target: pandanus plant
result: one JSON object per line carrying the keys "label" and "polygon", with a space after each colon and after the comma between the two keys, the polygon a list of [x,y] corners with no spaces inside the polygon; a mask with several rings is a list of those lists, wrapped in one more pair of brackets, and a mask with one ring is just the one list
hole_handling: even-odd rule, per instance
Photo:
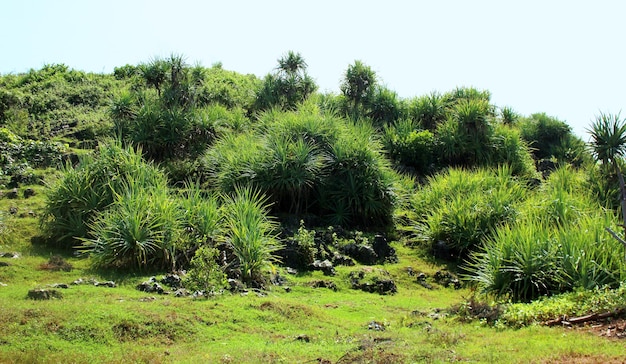
{"label": "pandanus plant", "polygon": [[[626,189],[623,175],[619,166],[618,160],[626,155],[626,121],[621,118],[620,114],[610,114],[600,113],[592,124],[588,131],[592,136],[591,146],[593,154],[596,160],[602,163],[603,167],[608,169],[612,169],[619,179],[620,199],[623,221],[624,235],[626,239]],[[626,240],[620,237],[608,227],[607,231],[623,244],[626,246]]]}

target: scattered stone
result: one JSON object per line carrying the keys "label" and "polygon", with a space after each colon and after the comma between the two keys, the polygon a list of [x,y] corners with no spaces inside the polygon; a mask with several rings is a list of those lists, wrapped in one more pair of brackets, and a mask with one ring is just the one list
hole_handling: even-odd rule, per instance
{"label": "scattered stone", "polygon": [[293,275],[297,275],[298,273],[299,272],[295,269],[290,267],[287,267],[286,270],[287,273]]}
{"label": "scattered stone", "polygon": [[362,271],[354,271],[350,273],[350,278],[352,289],[360,290],[371,293],[378,293],[382,295],[387,294],[393,294],[397,293],[397,287],[395,283],[392,279],[382,279],[379,277],[374,276],[370,282],[361,282],[365,277],[365,272],[361,270]]}
{"label": "scattered stone", "polygon": [[349,243],[341,248],[342,253],[347,255],[359,262],[366,265],[372,265],[376,264],[378,260],[378,256],[372,247],[362,244],[353,243]]}
{"label": "scattered stone", "polygon": [[34,289],[28,291],[28,296],[27,296],[29,299],[38,300],[62,299],[62,293],[53,289],[49,290],[50,289]]}
{"label": "scattered stone", "polygon": [[177,289],[181,287],[182,285],[182,280],[180,276],[176,274],[168,274],[162,278],[160,282],[164,284],[173,289]]}
{"label": "scattered stone", "polygon": [[310,342],[310,337],[308,335],[304,334],[299,334],[301,335],[296,336],[295,340],[298,341],[302,341],[308,343]]}
{"label": "scattered stone", "polygon": [[9,209],[9,213],[12,215],[16,215],[18,212],[18,207],[16,206],[11,206]]}
{"label": "scattered stone", "polygon": [[368,325],[368,329],[370,330],[379,331],[384,331],[385,329],[385,324],[380,322],[375,321],[371,321]]}
{"label": "scattered stone", "polygon": [[55,283],[57,284],[53,284],[52,287],[55,288],[64,289],[68,289],[69,287],[69,285],[64,283]]}
{"label": "scattered stone", "polygon": [[309,285],[313,288],[326,288],[330,289],[334,291],[337,291],[338,289],[335,283],[331,281],[317,280],[309,283]]}
{"label": "scattered stone", "polygon": [[280,275],[281,274],[277,272],[276,274],[271,276],[270,281],[273,285],[282,286],[288,282],[286,278]]}
{"label": "scattered stone", "polygon": [[5,267],[10,266],[10,264],[6,262],[2,261],[0,261],[0,267]]}
{"label": "scattered stone", "polygon": [[230,278],[227,281],[229,288],[230,291],[234,293],[238,292],[242,292],[245,291],[245,287],[241,281],[236,279]]}
{"label": "scattered stone", "polygon": [[425,273],[421,272],[417,275],[416,279],[417,283],[421,285],[423,287],[427,289],[432,290],[433,288],[433,286],[426,281],[427,277],[427,276]]}
{"label": "scattered stone", "polygon": [[96,282],[95,281],[94,286],[103,287],[115,288],[116,286],[115,282],[111,281],[106,281],[104,282]]}
{"label": "scattered stone", "polygon": [[151,302],[157,299],[155,298],[157,297],[151,296],[147,297],[143,297],[138,300],[141,302]]}
{"label": "scattered stone", "polygon": [[336,266],[340,266],[338,265],[345,266],[353,266],[355,265],[355,261],[353,259],[346,255],[341,254],[337,252],[335,252],[331,261]]}
{"label": "scattered stone", "polygon": [[311,265],[311,269],[313,270],[317,270],[322,271],[324,275],[329,276],[333,276],[337,273],[336,272],[333,265],[330,261],[326,259],[325,261],[315,260]]}
{"label": "scattered stone", "polygon": [[8,286],[8,285],[1,282],[0,283],[0,287],[4,287]]}
{"label": "scattered stone", "polygon": [[175,297],[185,297],[190,295],[188,294],[190,294],[188,290],[183,288],[178,288],[174,293]]}
{"label": "scattered stone", "polygon": [[34,189],[30,188],[26,188],[23,192],[23,197],[26,199],[35,195],[36,193]]}
{"label": "scattered stone", "polygon": [[372,248],[376,254],[380,262],[397,263],[398,259],[396,252],[394,248],[390,246],[385,236],[380,234],[374,236],[374,240],[372,244]]}
{"label": "scattered stone", "polygon": [[13,188],[10,192],[7,193],[7,198],[12,199],[17,199],[18,197],[18,190],[17,188]]}
{"label": "scattered stone", "polygon": [[71,283],[74,285],[80,285],[85,283],[85,281],[81,278],[79,278]]}
{"label": "scattered stone", "polygon": [[164,290],[162,286],[157,282],[155,277],[151,277],[150,280],[140,283],[137,287],[137,289],[143,292],[163,294]]}
{"label": "scattered stone", "polygon": [[289,286],[285,287],[284,288],[284,289],[286,293],[290,293],[292,291],[291,287],[287,287]]}
{"label": "scattered stone", "polygon": [[411,268],[410,266],[406,268],[407,274],[410,276],[414,276],[415,273],[412,267]]}
{"label": "scattered stone", "polygon": [[16,259],[20,257],[19,253],[15,252],[6,252],[4,253],[0,253],[0,257],[5,258],[9,258]]}
{"label": "scattered stone", "polygon": [[434,276],[434,280],[439,284],[445,287],[453,286],[456,289],[460,289],[462,285],[461,284],[458,278],[453,274],[447,271],[441,271],[441,270],[436,272]]}

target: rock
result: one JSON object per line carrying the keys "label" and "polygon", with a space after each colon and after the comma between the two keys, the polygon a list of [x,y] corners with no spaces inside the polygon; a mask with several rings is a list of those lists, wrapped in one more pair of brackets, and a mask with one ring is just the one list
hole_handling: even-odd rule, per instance
{"label": "rock", "polygon": [[378,256],[372,247],[362,244],[353,243],[349,243],[341,248],[342,253],[346,254],[356,260],[356,261],[366,265],[372,265],[376,264],[378,260]]}
{"label": "rock", "polygon": [[62,297],[62,293],[53,289],[50,290],[46,289],[34,289],[28,291],[28,295],[27,297],[34,300],[40,300],[61,299]]}
{"label": "rock", "polygon": [[183,288],[178,288],[174,293],[175,297],[185,297],[190,295],[188,294],[190,294],[188,290]]}
{"label": "rock", "polygon": [[7,287],[8,285],[1,282],[0,283],[0,287]]}
{"label": "rock", "polygon": [[288,282],[286,278],[280,275],[280,273],[276,273],[276,274],[271,276],[270,281],[273,285],[282,286]]}
{"label": "rock", "polygon": [[6,262],[0,261],[0,267],[5,267],[10,266],[10,264]]}
{"label": "rock", "polygon": [[150,279],[149,281],[145,281],[141,283],[137,286],[137,289],[143,292],[163,294],[164,290],[162,286],[158,283]]}
{"label": "rock", "polygon": [[395,249],[390,246],[385,236],[380,234],[374,236],[374,240],[372,244],[372,248],[376,254],[380,263],[381,262],[398,263],[398,258]]}
{"label": "rock", "polygon": [[286,270],[287,273],[293,275],[297,275],[298,273],[299,272],[295,269],[290,267],[287,267]]}
{"label": "rock", "polygon": [[115,288],[116,286],[115,282],[111,281],[106,281],[104,282],[96,282],[95,281],[94,286],[103,287]]}
{"label": "rock", "polygon": [[234,293],[237,292],[241,292],[245,291],[245,287],[241,281],[236,279],[230,278],[227,281],[229,286],[229,290]]}
{"label": "rock", "polygon": [[7,193],[7,198],[12,199],[17,199],[18,197],[18,190],[17,188],[13,188],[10,192]]}
{"label": "rock", "polygon": [[313,288],[326,288],[334,290],[332,291],[337,291],[337,287],[335,283],[331,281],[317,280],[309,283],[309,285]]}
{"label": "rock", "polygon": [[53,288],[68,289],[69,287],[69,285],[64,283],[57,283],[52,285]]}
{"label": "rock", "polygon": [[407,273],[409,276],[413,276],[415,273],[412,267],[411,268],[410,266],[406,268]]}
{"label": "rock", "polygon": [[9,209],[9,213],[12,215],[16,215],[18,212],[18,207],[16,206],[11,206]]}
{"label": "rock", "polygon": [[16,259],[20,257],[19,253],[15,252],[6,252],[4,253],[0,253],[0,257],[5,258],[9,258]]}
{"label": "rock", "polygon": [[179,275],[175,274],[167,274],[162,280],[161,278],[161,283],[164,284],[173,289],[177,289],[181,287],[182,285],[182,280]]}
{"label": "rock", "polygon": [[315,260],[311,265],[311,269],[313,270],[317,270],[322,271],[324,275],[330,276],[334,276],[336,273],[333,264],[328,260],[321,261],[319,260]]}
{"label": "rock", "polygon": [[375,321],[371,321],[368,325],[368,329],[370,330],[379,331],[384,331],[385,329],[385,324],[380,322]]}
{"label": "rock", "polygon": [[310,342],[310,339],[308,335],[304,334],[299,334],[301,335],[296,336],[295,340],[298,341],[302,341],[308,343]]}
{"label": "rock", "polygon": [[284,289],[286,293],[290,293],[292,291],[291,287],[284,287]]}
{"label": "rock", "polygon": [[23,192],[23,197],[26,199],[35,195],[36,193],[34,189],[30,188],[26,188]]}
{"label": "rock", "polygon": [[376,282],[378,289],[378,293],[382,295],[383,294],[393,294],[397,293],[397,287],[394,281],[390,279],[386,279],[384,280],[380,280],[376,281]]}
{"label": "rock", "polygon": [[434,278],[435,282],[445,287],[453,286],[456,289],[460,289],[462,285],[461,284],[458,278],[453,274],[447,271],[440,271],[442,270],[435,272]]}
{"label": "rock", "polygon": [[86,282],[81,278],[79,278],[71,283],[74,285],[78,285],[83,284]]}
{"label": "rock", "polygon": [[335,252],[331,261],[336,266],[340,265],[345,266],[353,266],[355,265],[355,261],[351,258],[348,256]]}

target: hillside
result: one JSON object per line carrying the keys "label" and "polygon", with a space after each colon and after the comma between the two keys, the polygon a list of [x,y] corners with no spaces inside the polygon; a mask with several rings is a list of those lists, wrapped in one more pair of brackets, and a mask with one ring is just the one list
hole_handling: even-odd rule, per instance
{"label": "hillside", "polygon": [[287,52],[264,79],[225,70],[220,66],[190,66],[181,55],[116,68],[113,74],[90,74],[58,64],[0,78],[0,305],[12,309],[0,311],[0,362],[449,362],[620,362],[624,350],[622,321],[602,333],[610,339],[558,319],[601,313],[600,318],[618,319],[624,314],[625,248],[616,238],[621,222],[619,180],[626,144],[626,125],[619,115],[601,114],[591,123],[592,143],[587,146],[566,123],[546,114],[518,115],[513,109],[492,104],[489,91],[465,88],[404,99],[379,82],[373,70],[360,60],[348,65],[338,94],[320,94],[301,54]]}

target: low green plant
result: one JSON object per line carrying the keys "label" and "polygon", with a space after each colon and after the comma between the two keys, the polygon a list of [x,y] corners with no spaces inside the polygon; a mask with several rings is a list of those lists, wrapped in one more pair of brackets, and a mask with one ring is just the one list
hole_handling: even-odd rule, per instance
{"label": "low green plant", "polygon": [[219,258],[220,252],[216,249],[209,246],[202,246],[196,250],[194,257],[191,259],[190,266],[183,280],[183,284],[189,291],[201,291],[205,293],[204,296],[208,297],[211,294],[216,294],[226,287],[227,283],[226,275],[217,262]]}

